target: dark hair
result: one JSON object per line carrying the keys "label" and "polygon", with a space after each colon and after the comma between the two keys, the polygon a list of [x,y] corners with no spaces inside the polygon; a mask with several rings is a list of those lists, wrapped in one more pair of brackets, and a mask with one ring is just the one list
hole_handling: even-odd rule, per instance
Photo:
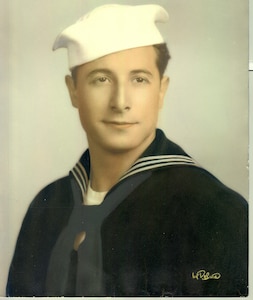
{"label": "dark hair", "polygon": [[157,54],[157,57],[156,64],[158,68],[160,76],[160,78],[162,78],[167,67],[169,60],[171,57],[166,43],[161,43],[163,44],[157,44],[153,45],[154,48]]}
{"label": "dark hair", "polygon": [[[168,62],[171,57],[166,43],[161,43],[163,44],[157,44],[153,45],[154,48],[157,55],[156,63],[161,79],[163,76],[165,71],[168,64]],[[78,67],[74,67],[71,71],[71,75],[73,79],[75,84],[76,84],[77,76],[77,71]]]}

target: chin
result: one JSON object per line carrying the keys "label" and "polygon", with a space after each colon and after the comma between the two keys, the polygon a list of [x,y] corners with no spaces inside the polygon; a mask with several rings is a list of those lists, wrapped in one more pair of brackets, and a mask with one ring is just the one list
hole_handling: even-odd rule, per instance
{"label": "chin", "polygon": [[106,150],[114,154],[123,154],[131,151],[136,149],[138,148],[134,145],[125,144],[124,146],[123,144],[117,145],[113,144],[115,145],[113,145],[109,144],[111,145],[107,145]]}
{"label": "chin", "polygon": [[137,136],[131,137],[133,138],[127,137],[121,139],[119,138],[115,139],[114,143],[112,139],[107,145],[107,150],[113,153],[117,154],[121,154],[129,152],[133,152],[135,151],[140,155],[144,152],[146,148],[150,145],[153,140],[154,136],[152,135],[147,135],[149,136],[145,136],[139,137],[137,140]]}

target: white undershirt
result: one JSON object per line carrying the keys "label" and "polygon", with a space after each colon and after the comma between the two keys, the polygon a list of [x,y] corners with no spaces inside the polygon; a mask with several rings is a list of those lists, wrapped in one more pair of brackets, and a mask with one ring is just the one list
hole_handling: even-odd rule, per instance
{"label": "white undershirt", "polygon": [[104,198],[107,193],[107,191],[105,192],[100,192],[94,191],[91,187],[90,183],[89,181],[88,187],[85,198],[84,199],[84,204],[87,205],[99,205],[103,202]]}

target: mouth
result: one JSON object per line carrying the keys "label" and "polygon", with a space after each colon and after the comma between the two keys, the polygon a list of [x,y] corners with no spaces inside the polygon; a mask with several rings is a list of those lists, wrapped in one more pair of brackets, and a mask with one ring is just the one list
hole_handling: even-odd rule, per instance
{"label": "mouth", "polygon": [[133,126],[137,124],[138,124],[138,122],[134,122],[118,121],[106,121],[106,120],[102,122],[109,126],[121,129],[125,129]]}

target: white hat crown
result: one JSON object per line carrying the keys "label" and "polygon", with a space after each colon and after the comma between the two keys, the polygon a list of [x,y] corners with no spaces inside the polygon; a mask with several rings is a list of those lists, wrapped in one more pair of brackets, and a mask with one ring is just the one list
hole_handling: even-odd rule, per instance
{"label": "white hat crown", "polygon": [[110,4],[101,6],[93,10],[82,17],[75,23],[67,28],[57,37],[53,46],[53,50],[60,48],[68,48],[69,68],[71,69],[79,65],[83,64],[112,53],[128,49],[144,46],[163,43],[164,39],[156,26],[157,22],[168,22],[168,14],[165,9],[160,6],[155,4],[131,6],[127,5]]}

